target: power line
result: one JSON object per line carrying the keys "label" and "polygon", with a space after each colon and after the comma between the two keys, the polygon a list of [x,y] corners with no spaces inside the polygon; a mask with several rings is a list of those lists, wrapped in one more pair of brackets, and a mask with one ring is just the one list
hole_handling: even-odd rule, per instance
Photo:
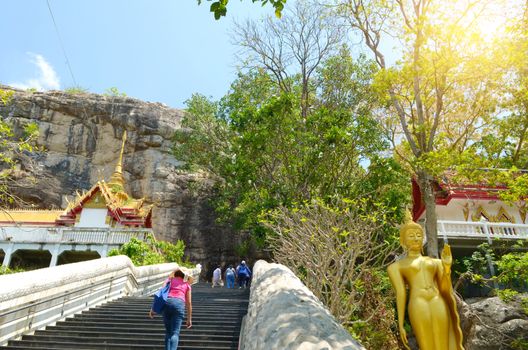
{"label": "power line", "polygon": [[[61,48],[66,61],[67,66],[71,76],[73,82],[75,87],[79,87],[74,76],[64,45],[61,37],[59,31],[49,0],[46,0],[49,11],[53,22],[56,33],[58,37]],[[88,113],[85,107],[83,100],[81,99],[81,103],[82,109],[84,112],[84,117],[83,119],[88,117]],[[93,131],[91,126],[87,124],[83,124],[88,127],[88,129],[92,135],[93,138],[96,139],[94,131]]]}
{"label": "power line", "polygon": [[49,0],[46,0],[49,11],[53,22],[56,33],[58,37],[59,43],[60,45],[66,61],[66,63],[75,86],[79,86],[78,85],[74,76],[65,48],[58,29]]}

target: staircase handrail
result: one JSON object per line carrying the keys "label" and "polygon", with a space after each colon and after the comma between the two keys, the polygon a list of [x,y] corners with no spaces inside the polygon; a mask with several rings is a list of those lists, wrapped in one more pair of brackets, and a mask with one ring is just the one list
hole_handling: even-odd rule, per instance
{"label": "staircase handrail", "polygon": [[301,281],[290,269],[283,265],[258,260],[253,267],[253,272],[248,311],[242,322],[239,345],[239,350],[296,349],[319,349],[366,350],[357,340],[353,339],[349,332],[341,325],[337,321],[322,303]]}
{"label": "staircase handrail", "polygon": [[[126,296],[143,296],[151,294],[161,286],[169,274],[177,268],[178,264],[172,263],[135,267],[130,259],[125,256],[110,257],[14,274],[0,276],[0,334],[0,346],[5,345],[9,340],[45,327],[89,308]],[[197,282],[202,268],[198,265],[192,269],[181,268],[187,273],[192,275]]]}

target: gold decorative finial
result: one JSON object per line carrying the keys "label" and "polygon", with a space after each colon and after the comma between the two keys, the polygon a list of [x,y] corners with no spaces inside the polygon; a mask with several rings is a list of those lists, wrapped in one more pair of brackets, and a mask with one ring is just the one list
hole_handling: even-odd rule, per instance
{"label": "gold decorative finial", "polygon": [[408,223],[412,221],[413,221],[413,219],[411,211],[407,208],[405,211],[404,220],[404,224]]}
{"label": "gold decorative finial", "polygon": [[111,186],[116,185],[121,187],[121,189],[124,189],[124,178],[122,172],[123,157],[126,140],[126,130],[125,130],[122,137],[122,145],[119,156],[118,162],[116,165],[114,173],[112,175],[108,184]]}
{"label": "gold decorative finial", "polygon": [[400,227],[400,242],[402,242],[403,237],[408,229],[417,229],[422,231],[423,233],[423,229],[422,226],[415,222],[413,220],[412,214],[409,209],[406,209],[404,218],[404,222]]}

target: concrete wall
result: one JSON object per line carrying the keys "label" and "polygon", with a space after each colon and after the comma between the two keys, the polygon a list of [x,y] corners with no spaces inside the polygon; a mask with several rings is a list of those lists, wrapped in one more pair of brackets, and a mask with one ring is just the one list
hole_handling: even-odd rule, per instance
{"label": "concrete wall", "polygon": [[265,350],[274,349],[303,350],[355,350],[364,349],[334,318],[324,306],[302,282],[285,266],[278,264],[271,264],[259,259],[254,266],[248,313],[244,320],[240,340],[240,350]]}
{"label": "concrete wall", "polygon": [[[167,277],[178,265],[171,263],[139,267],[135,267],[127,256],[116,256],[111,257],[53,267],[20,273],[0,276],[0,346],[4,345],[8,340],[55,323],[55,322],[94,306],[128,295],[149,295],[159,288]],[[193,270],[184,269],[188,273],[194,276],[197,282],[201,269],[199,265]]]}

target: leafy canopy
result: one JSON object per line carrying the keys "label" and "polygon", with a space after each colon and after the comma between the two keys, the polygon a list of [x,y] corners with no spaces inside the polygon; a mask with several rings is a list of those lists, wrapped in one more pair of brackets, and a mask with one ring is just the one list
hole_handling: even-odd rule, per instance
{"label": "leafy canopy", "polygon": [[[375,66],[363,57],[353,61],[345,49],[335,57],[329,58],[317,72],[314,84],[318,86],[311,98],[312,103],[306,116],[301,113],[301,92],[295,88],[302,84],[293,78],[289,83],[292,88],[289,92],[283,90],[264,69],[255,69],[239,74],[230,91],[221,101],[216,102],[195,93],[187,103],[187,113],[182,122],[182,129],[176,132],[174,154],[190,168],[205,170],[217,179],[217,195],[213,204],[222,219],[233,224],[236,229],[249,229],[259,237],[265,237],[265,231],[258,219],[262,214],[281,205],[288,206],[313,198],[331,199],[336,196],[355,196],[361,193],[378,194],[393,207],[402,207],[402,202],[408,201],[408,179],[399,165],[379,154],[389,146],[380,127],[371,112],[377,102],[369,91]],[[339,90],[332,91],[333,82],[340,78]],[[375,178],[380,175],[390,181],[382,183]]]}
{"label": "leafy canopy", "polygon": [[124,244],[118,249],[114,249],[109,252],[108,256],[125,255],[129,257],[136,266],[140,266],[164,263],[169,262],[174,262],[179,264],[183,264],[183,258],[185,246],[184,242],[182,240],[178,240],[175,244],[164,241],[157,241],[152,235],[148,235],[145,241],[138,240],[137,238],[132,238],[129,242]]}
{"label": "leafy canopy", "polygon": [[[35,145],[39,132],[37,123],[27,123],[20,125],[16,130],[10,122],[0,114],[0,206],[11,206],[15,201],[19,207],[25,203],[13,193],[12,188],[17,185],[20,185],[22,180],[30,180],[25,173],[21,181],[20,171],[17,167],[21,158],[39,149]],[[10,104],[14,91],[0,89],[0,107]]]}
{"label": "leafy canopy", "polygon": [[[228,0],[216,0],[218,1],[211,0],[207,0],[208,2],[212,2],[210,6],[210,10],[213,14],[215,19],[218,20],[222,17],[226,16],[227,12]],[[262,6],[264,6],[269,3],[273,6],[275,10],[275,14],[277,18],[281,18],[282,14],[282,10],[283,10],[287,0],[252,0],[253,3],[260,2]],[[202,2],[202,0],[197,0],[199,6]]]}

